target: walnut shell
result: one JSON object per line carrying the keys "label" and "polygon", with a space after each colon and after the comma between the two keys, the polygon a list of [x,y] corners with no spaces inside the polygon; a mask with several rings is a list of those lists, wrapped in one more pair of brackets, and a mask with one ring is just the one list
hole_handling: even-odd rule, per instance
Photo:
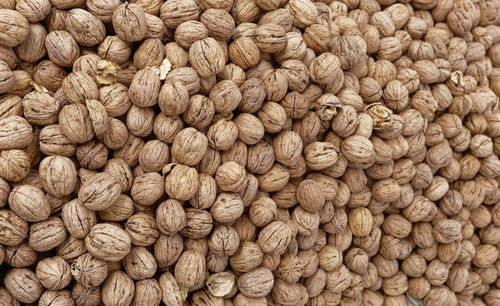
{"label": "walnut shell", "polygon": [[258,268],[253,271],[245,273],[238,278],[238,288],[242,294],[246,296],[251,298],[255,298],[262,297],[268,295],[271,291],[273,287],[274,283],[274,276],[271,271],[265,268]]}
{"label": "walnut shell", "polygon": [[26,268],[17,268],[9,270],[6,274],[4,281],[6,288],[15,299],[23,303],[33,303],[37,301],[41,295],[43,290],[42,286],[38,280],[34,272]]}
{"label": "walnut shell", "polygon": [[3,29],[0,35],[0,45],[7,47],[14,47],[25,41],[29,33],[29,24],[27,19],[19,12],[12,9],[6,9],[2,8],[0,11],[0,21],[1,19],[0,27]]}
{"label": "walnut shell", "polygon": [[49,217],[51,210],[50,203],[42,190],[32,185],[20,185],[13,188],[9,196],[9,207],[18,215],[28,222],[37,222],[45,220]]}
{"label": "walnut shell", "polygon": [[85,244],[90,254],[99,259],[111,261],[116,261],[120,260],[130,252],[131,242],[129,235],[119,227],[109,224],[102,223],[95,225],[85,239]]}
{"label": "walnut shell", "polygon": [[31,126],[27,120],[21,117],[15,115],[0,120],[0,149],[3,150],[17,149],[21,149],[25,147],[30,144],[33,137],[33,131]]}
{"label": "walnut shell", "polygon": [[94,210],[103,210],[111,206],[114,202],[118,200],[121,191],[121,187],[115,178],[115,177],[107,173],[99,173],[87,182],[83,183],[78,193],[78,197],[82,204],[89,209]]}

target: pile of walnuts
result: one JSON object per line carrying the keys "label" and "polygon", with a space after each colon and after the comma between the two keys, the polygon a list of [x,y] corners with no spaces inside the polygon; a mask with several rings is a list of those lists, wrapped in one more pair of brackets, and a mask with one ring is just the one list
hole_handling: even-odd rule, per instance
{"label": "pile of walnuts", "polygon": [[263,305],[484,306],[500,306],[500,0],[128,0],[0,0],[0,305],[81,306],[145,306],[168,305],[259,306]]}

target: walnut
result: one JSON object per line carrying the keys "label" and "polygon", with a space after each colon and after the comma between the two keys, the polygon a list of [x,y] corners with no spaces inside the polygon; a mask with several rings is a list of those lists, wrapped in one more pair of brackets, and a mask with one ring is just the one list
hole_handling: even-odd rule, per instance
{"label": "walnut", "polygon": [[40,175],[44,189],[49,193],[55,196],[64,196],[73,192],[76,186],[77,172],[74,163],[69,158],[60,156],[50,156],[45,158],[40,162],[39,169]]}
{"label": "walnut", "polygon": [[107,173],[99,173],[87,182],[82,184],[78,194],[79,199],[85,207],[94,210],[103,210],[111,206],[118,198],[120,194],[121,188],[115,177]]}
{"label": "walnut", "polygon": [[137,41],[142,40],[145,35],[147,28],[146,20],[144,12],[141,7],[136,4],[122,4],[117,7],[114,11],[112,18],[113,27],[118,37],[125,41],[129,42],[133,42]]}
{"label": "walnut", "polygon": [[123,265],[124,269],[128,275],[134,280],[138,281],[147,279],[153,277],[157,269],[157,263],[152,253],[149,252],[146,248],[142,247],[133,247],[130,252],[123,260]]}
{"label": "walnut", "polygon": [[267,192],[274,192],[279,190],[283,188],[288,182],[290,178],[290,174],[287,168],[279,164],[274,163],[270,170],[263,174],[258,177],[258,183],[261,190]]}
{"label": "walnut", "polygon": [[262,297],[268,295],[271,291],[273,287],[274,283],[274,276],[271,271],[265,268],[259,268],[249,272],[245,273],[239,277],[237,282],[238,288],[242,294],[246,296],[251,298],[255,298]]}
{"label": "walnut", "polygon": [[244,69],[248,69],[257,65],[260,59],[260,52],[258,47],[252,39],[248,37],[239,37],[232,42],[229,46],[229,56],[232,62]]}
{"label": "walnut", "polygon": [[0,36],[1,45],[7,47],[14,47],[25,41],[29,33],[29,24],[27,19],[19,12],[12,9],[6,9],[2,8],[0,11],[0,18],[2,21],[2,28],[6,29],[4,30]]}
{"label": "walnut", "polygon": [[186,215],[183,208],[181,203],[176,200],[170,199],[161,203],[158,207],[156,211],[156,218],[159,230],[164,234],[171,235],[183,229],[186,224]]}
{"label": "walnut", "polygon": [[133,299],[134,295],[135,288],[133,280],[125,273],[121,271],[116,271],[111,273],[104,283],[102,287],[102,301],[104,304],[115,305],[129,305]]}
{"label": "walnut", "polygon": [[213,101],[206,97],[201,95],[195,95],[190,98],[187,110],[184,113],[182,118],[184,122],[188,124],[194,128],[199,130],[203,130],[207,128],[210,124],[214,116],[215,112],[215,107]]}
{"label": "walnut", "polygon": [[210,236],[208,242],[208,246],[212,254],[219,256],[230,256],[234,254],[238,248],[240,241],[237,233],[232,227],[226,226],[220,226],[216,227]]}
{"label": "walnut", "polygon": [[6,273],[4,281],[6,288],[13,297],[17,300],[23,303],[33,303],[37,301],[42,294],[43,288],[36,276],[35,273],[28,269],[24,268],[15,268],[10,270]]}
{"label": "walnut", "polygon": [[156,104],[158,101],[159,94],[161,85],[159,75],[151,68],[147,67],[140,70],[135,74],[129,87],[129,95],[130,101],[139,107],[150,107]]}
{"label": "walnut", "polygon": [[37,264],[36,271],[37,278],[44,287],[50,290],[60,290],[67,286],[70,283],[71,279],[70,267],[68,263],[60,257],[48,257]]}
{"label": "walnut", "polygon": [[197,252],[193,251],[185,251],[179,258],[175,266],[174,272],[175,278],[180,288],[189,290],[197,287],[204,281],[205,277],[206,267],[205,263],[205,259],[203,255]]}
{"label": "walnut", "polygon": [[125,230],[131,240],[132,244],[139,246],[148,246],[153,244],[160,235],[160,232],[157,225],[156,220],[152,215],[145,213],[139,212],[129,217],[125,225]]}
{"label": "walnut", "polygon": [[198,186],[198,171],[194,168],[179,164],[168,164],[163,170],[165,178],[165,190],[168,195],[173,198],[180,200],[188,200],[193,197],[197,190]]}
{"label": "walnut", "polygon": [[19,244],[23,239],[27,237],[28,231],[28,226],[27,222],[10,210],[4,209],[0,209],[0,226],[3,230],[2,229],[3,234],[0,237],[0,241],[3,245],[10,246],[14,246]]}
{"label": "walnut", "polygon": [[85,239],[85,245],[90,254],[99,259],[111,261],[119,260],[126,256],[130,252],[131,242],[129,235],[119,227],[109,224],[102,223],[95,225]]}
{"label": "walnut", "polygon": [[80,256],[71,264],[71,273],[76,280],[80,283],[87,287],[93,287],[98,286],[103,283],[106,278],[108,274],[108,264],[104,260],[98,259],[87,253]]}
{"label": "walnut", "polygon": [[272,255],[279,255],[283,254],[286,249],[292,238],[292,231],[289,225],[281,221],[273,221],[261,230],[258,237],[258,241],[257,241],[263,252]]}

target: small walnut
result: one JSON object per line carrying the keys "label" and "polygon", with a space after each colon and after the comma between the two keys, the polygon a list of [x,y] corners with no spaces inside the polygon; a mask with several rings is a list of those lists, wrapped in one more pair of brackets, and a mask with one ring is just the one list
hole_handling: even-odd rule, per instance
{"label": "small walnut", "polygon": [[474,257],[472,261],[475,266],[482,268],[484,268],[495,262],[499,255],[498,249],[494,246],[489,244],[483,244],[476,247],[476,252]]}
{"label": "small walnut", "polygon": [[273,102],[268,102],[263,104],[261,108],[258,112],[258,116],[262,123],[266,132],[272,133],[276,133],[280,132],[283,128],[287,121],[287,115],[285,109],[280,104]]}
{"label": "small walnut", "polygon": [[209,94],[209,98],[213,101],[215,108],[216,112],[221,113],[227,113],[231,112],[238,107],[242,99],[242,95],[238,86],[233,80],[222,80],[214,85],[211,89]]}
{"label": "small walnut", "polygon": [[238,139],[248,145],[252,145],[257,143],[263,137],[265,132],[264,127],[262,123],[258,118],[251,114],[246,113],[242,113],[234,119],[234,121],[238,127],[239,132]]}
{"label": "small walnut", "polygon": [[99,287],[91,287],[87,288],[82,285],[82,284],[77,283],[73,286],[72,291],[72,296],[75,302],[81,305],[84,305],[84,303],[90,303],[93,305],[101,303],[101,288]]}
{"label": "small walnut", "polygon": [[230,256],[234,254],[238,248],[240,241],[237,233],[232,227],[226,226],[220,226],[216,227],[210,236],[208,242],[208,246],[212,254],[219,256]]}
{"label": "small walnut", "polygon": [[162,300],[165,304],[172,305],[182,305],[182,301],[183,299],[181,290],[178,285],[177,281],[171,273],[167,271],[160,276],[159,281],[159,285],[163,294]]}
{"label": "small walnut", "polygon": [[198,74],[202,77],[209,77],[215,75],[223,70],[225,63],[223,51],[215,39],[211,38],[204,38],[206,39],[199,40],[193,43],[189,50],[189,59],[191,64]]}
{"label": "small walnut", "polygon": [[66,227],[69,233],[76,238],[81,239],[85,238],[96,223],[96,219],[95,212],[85,207],[78,199],[74,199],[63,206],[61,216]]}
{"label": "small walnut", "polygon": [[260,51],[254,40],[248,37],[239,37],[230,44],[228,49],[230,58],[232,62],[243,69],[251,68],[255,66],[259,63],[260,57]]}
{"label": "small walnut", "polygon": [[221,119],[211,125],[207,132],[208,142],[211,148],[222,151],[230,149],[234,144],[237,139],[238,135],[238,128],[236,124],[232,121],[225,119]]}
{"label": "small walnut", "polygon": [[274,220],[277,214],[277,207],[275,201],[268,197],[261,197],[251,203],[249,213],[248,211],[249,217],[253,224],[260,227],[264,227],[265,226]]}
{"label": "small walnut", "polygon": [[319,211],[323,206],[325,202],[324,194],[320,187],[322,186],[315,181],[310,179],[306,179],[299,184],[297,188],[297,193],[296,197],[301,207],[310,212],[314,213]]}
{"label": "small walnut", "polygon": [[201,130],[205,130],[209,126],[213,119],[215,114],[215,109],[213,101],[206,97],[201,95],[195,95],[190,98],[187,110],[184,113],[182,118],[184,122],[196,129]]}
{"label": "small walnut", "polygon": [[274,192],[278,191],[284,187],[288,182],[290,178],[290,174],[288,170],[285,166],[275,163],[270,170],[263,174],[258,177],[259,186],[262,191],[269,192]]}
{"label": "small walnut", "polygon": [[273,147],[265,141],[261,141],[256,144],[248,147],[247,169],[252,173],[257,174],[263,174],[270,170],[275,160],[275,155]]}
{"label": "small walnut", "polygon": [[120,260],[130,252],[131,246],[131,240],[128,234],[120,228],[110,224],[102,223],[94,226],[88,235],[85,239],[85,245],[90,254],[99,259],[111,261],[116,261]]}
{"label": "small walnut", "polygon": [[188,208],[185,210],[186,216],[186,224],[184,228],[179,232],[184,236],[189,238],[196,239],[202,238],[208,236],[211,231],[213,222],[212,217],[210,213],[204,210],[192,208]]}
{"label": "small walnut", "polygon": [[[150,38],[143,41],[135,52],[133,58],[134,65],[138,69],[143,69],[147,67],[154,67],[157,72],[159,71],[160,77],[163,81],[164,77],[161,76],[161,66],[163,61],[165,57],[165,50],[163,45],[160,39],[156,38]],[[170,69],[167,69],[166,73],[168,73]]]}
{"label": "small walnut", "polygon": [[150,107],[156,104],[158,100],[160,89],[161,83],[159,76],[155,70],[151,68],[147,67],[140,70],[135,74],[129,87],[129,95],[131,102],[140,107]]}
{"label": "small walnut", "polygon": [[324,270],[327,272],[330,272],[335,270],[341,266],[343,257],[341,252],[335,247],[330,245],[327,245],[320,249],[318,256],[319,262],[319,266]]}
{"label": "small walnut", "polygon": [[222,9],[216,8],[211,8],[201,13],[200,20],[206,27],[210,36],[217,40],[226,41],[231,38],[235,28],[235,22],[232,17],[229,13]]}
{"label": "small walnut", "polygon": [[183,83],[179,82],[170,82],[164,84],[161,88],[158,98],[158,104],[161,110],[165,115],[170,116],[176,116],[181,114],[187,109],[189,101],[189,94],[186,88]]}
{"label": "small walnut", "polygon": [[90,47],[95,45],[99,43],[104,39],[105,35],[105,28],[103,22],[89,12],[85,10],[76,8],[69,11],[66,20],[66,28],[72,35],[79,44],[83,46]]}
{"label": "small walnut", "polygon": [[340,67],[341,64],[339,58],[335,55],[331,53],[324,53],[314,59],[309,66],[309,72],[311,79],[315,82],[319,84],[330,84],[334,82],[338,82],[343,72]]}
{"label": "small walnut", "polygon": [[19,244],[23,240],[27,237],[28,231],[28,223],[21,218],[10,210],[4,209],[0,209],[0,229],[2,229],[0,237],[0,243],[6,246],[14,246]]}
{"label": "small walnut", "polygon": [[123,267],[129,277],[130,276],[133,280],[139,281],[147,279],[153,277],[157,269],[157,263],[152,253],[149,252],[146,248],[142,247],[133,247],[130,252],[123,260]]}
{"label": "small walnut", "polygon": [[199,180],[198,185],[198,189],[194,196],[189,200],[190,203],[193,207],[202,209],[204,208],[208,208],[212,206],[216,198],[217,194],[217,186],[214,178],[209,175],[204,173],[200,173],[198,177]]}
{"label": "small walnut", "polygon": [[271,101],[275,102],[281,101],[286,95],[288,87],[288,81],[284,70],[280,69],[268,69],[263,71],[260,77],[266,87],[267,93],[266,98]]}
{"label": "small walnut", "polygon": [[142,169],[147,172],[160,171],[164,165],[168,163],[169,159],[169,150],[168,145],[158,140],[152,140],[147,142],[141,150],[139,157],[139,164]]}
{"label": "small walnut", "polygon": [[76,156],[81,166],[87,168],[85,169],[94,170],[102,167],[106,164],[108,156],[108,151],[104,144],[95,141],[91,141],[86,143],[79,146],[76,151]]}
{"label": "small walnut", "polygon": [[45,46],[48,55],[50,59],[56,64],[63,67],[71,67],[80,55],[80,50],[78,45],[76,41],[71,34],[65,31],[53,31],[48,34],[45,41]]}
{"label": "small walnut", "polygon": [[135,283],[135,289],[134,298],[131,305],[159,305],[161,301],[162,297],[162,289],[157,279],[152,278],[148,279],[139,281]]}
{"label": "small walnut", "polygon": [[94,134],[92,123],[87,109],[88,108],[81,104],[65,105],[59,114],[59,118],[60,126],[65,136],[71,141],[75,143],[83,143],[89,141],[93,138]]}
{"label": "small walnut", "polygon": [[364,237],[369,235],[372,230],[373,224],[373,217],[370,211],[366,208],[355,208],[349,213],[348,218],[348,222],[354,236],[360,237]]}
{"label": "small walnut", "polygon": [[0,84],[0,93],[2,93],[11,92],[14,87],[15,83],[14,75],[10,68],[8,66],[6,62],[1,59],[0,60],[0,75],[1,79]]}

